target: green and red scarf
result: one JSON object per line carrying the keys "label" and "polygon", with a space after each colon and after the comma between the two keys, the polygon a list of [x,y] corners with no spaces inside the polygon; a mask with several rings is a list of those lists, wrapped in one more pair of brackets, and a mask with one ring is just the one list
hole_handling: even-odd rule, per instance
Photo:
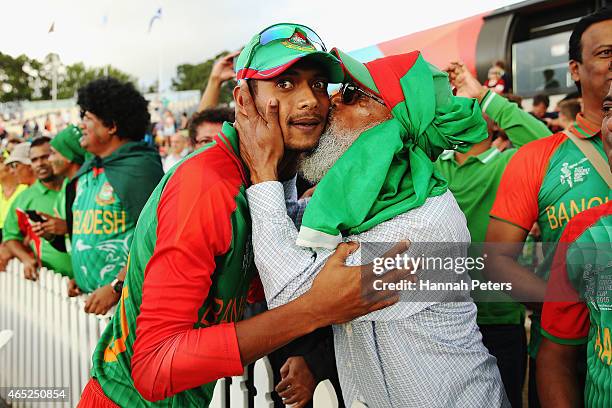
{"label": "green and red scarf", "polygon": [[433,163],[444,150],[456,150],[463,152],[487,137],[487,128],[476,100],[453,96],[446,74],[427,62],[418,51],[379,59],[363,64],[335,48],[332,53],[340,59],[346,75],[345,79],[381,97],[391,110],[392,118],[364,132],[340,158],[320,182],[304,214],[297,242],[299,246],[333,248],[342,241],[342,233],[355,234],[366,231],[385,221],[422,205],[428,197],[442,195],[447,189],[447,182],[435,169]]}

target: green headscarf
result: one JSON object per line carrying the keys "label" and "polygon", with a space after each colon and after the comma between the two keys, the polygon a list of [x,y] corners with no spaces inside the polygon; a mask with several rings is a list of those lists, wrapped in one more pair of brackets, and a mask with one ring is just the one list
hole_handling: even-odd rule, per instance
{"label": "green headscarf", "polygon": [[353,234],[364,232],[385,221],[422,205],[428,197],[442,195],[447,189],[447,182],[435,169],[433,163],[444,150],[452,149],[464,152],[487,137],[487,128],[476,100],[453,96],[447,75],[425,61],[418,51],[379,59],[363,64],[335,48],[332,52],[340,59],[348,82],[353,82],[363,89],[381,97],[391,110],[392,118],[362,133],[322,179],[306,209],[297,241],[299,246],[334,248],[342,239],[342,232]]}
{"label": "green headscarf", "polygon": [[85,160],[86,152],[80,145],[80,139],[82,135],[80,128],[74,125],[69,125],[61,131],[52,139],[50,143],[53,148],[72,163],[83,164]]}

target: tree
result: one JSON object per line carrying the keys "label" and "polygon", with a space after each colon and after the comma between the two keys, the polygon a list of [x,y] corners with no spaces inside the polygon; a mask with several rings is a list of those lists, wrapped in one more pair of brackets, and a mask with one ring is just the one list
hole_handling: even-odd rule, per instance
{"label": "tree", "polygon": [[[219,58],[229,53],[228,51],[224,51],[213,58],[198,64],[182,64],[177,67],[177,72],[176,77],[172,79],[172,89],[179,91],[184,90],[204,89],[208,81],[214,62]],[[235,81],[228,81],[222,85],[219,103],[228,103],[233,100],[232,91],[236,83]]]}
{"label": "tree", "polygon": [[37,72],[35,65],[28,57],[24,55],[14,58],[6,54],[0,53],[0,101],[4,102],[30,99],[33,91],[30,85],[33,79],[32,73]]}
{"label": "tree", "polygon": [[[66,66],[66,72],[58,89],[58,98],[63,99],[75,97],[78,89],[93,80],[104,76],[106,68],[100,67],[88,68],[81,62]],[[125,82],[130,81],[128,82],[136,83],[136,79],[133,77],[111,66],[107,67],[108,75]]]}
{"label": "tree", "polygon": [[78,88],[95,79],[104,76],[106,69],[109,75],[121,80],[136,83],[136,78],[111,66],[106,68],[98,67],[86,67],[81,61],[67,66],[61,63],[58,54],[49,54],[41,61],[31,59],[24,55],[14,58],[6,54],[0,53],[0,102],[5,102],[27,100],[44,100],[51,99],[54,65],[57,64],[57,80],[58,100],[75,97]]}

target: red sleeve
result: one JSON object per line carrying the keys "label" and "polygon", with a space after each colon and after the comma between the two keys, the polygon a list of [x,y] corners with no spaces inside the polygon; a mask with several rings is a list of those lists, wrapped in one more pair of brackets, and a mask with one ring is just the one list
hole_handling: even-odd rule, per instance
{"label": "red sleeve", "polygon": [[146,400],[156,401],[226,376],[240,375],[243,371],[234,323],[222,324],[205,328],[192,328],[198,319],[198,312],[208,294],[215,265],[215,256],[222,255],[228,250],[232,236],[231,213],[236,209],[235,198],[238,188],[229,177],[223,180],[212,178],[210,170],[183,165],[179,167],[166,186],[160,200],[157,212],[158,221],[156,247],[145,271],[141,309],[137,319],[136,336],[132,361],[132,377],[136,388]]}
{"label": "red sleeve", "polygon": [[584,302],[580,301],[578,293],[571,283],[567,274],[566,265],[567,243],[560,243],[551,268],[551,274],[547,284],[546,300],[543,306],[541,322],[541,329],[544,336],[557,343],[566,344],[581,343],[583,339],[587,337],[590,324],[588,308]]}
{"label": "red sleeve", "polygon": [[538,197],[541,185],[548,168],[550,158],[558,146],[563,140],[564,134],[559,134],[531,142],[520,148],[510,160],[505,169],[498,189],[495,201],[490,213],[490,216],[517,226],[529,232],[537,220],[539,212]]}

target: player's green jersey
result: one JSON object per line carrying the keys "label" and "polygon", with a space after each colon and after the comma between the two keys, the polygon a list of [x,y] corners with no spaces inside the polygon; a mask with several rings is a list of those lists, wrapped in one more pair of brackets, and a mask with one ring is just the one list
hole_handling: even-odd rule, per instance
{"label": "player's green jersey", "polygon": [[568,225],[561,238],[552,268],[547,296],[550,300],[545,303],[542,316],[542,334],[553,342],[564,344],[577,345],[587,342],[587,374],[585,390],[585,405],[589,407],[612,407],[612,209],[612,203],[608,203],[582,213],[573,219]]}
{"label": "player's green jersey", "polygon": [[[228,374],[223,368],[232,358],[242,371],[236,340],[234,347],[225,347],[206,335],[225,325],[222,337],[236,337],[232,324],[241,318],[246,302],[247,292],[255,271],[251,243],[251,228],[245,189],[245,176],[238,152],[237,136],[230,124],[225,124],[220,138],[189,156],[167,173],[154,191],[143,210],[137,224],[131,248],[127,275],[120,301],[111,323],[103,333],[94,353],[92,375],[100,384],[106,396],[122,407],[207,407],[212,397],[216,381],[194,384],[190,389],[174,390],[204,371],[218,372],[220,378]],[[155,395],[161,394],[168,397],[154,402],[147,401],[136,388],[132,371],[137,368],[136,356],[139,351],[141,359],[153,359],[143,363],[145,375],[151,377]],[[190,376],[173,367],[177,364],[184,370],[196,370]]]}

